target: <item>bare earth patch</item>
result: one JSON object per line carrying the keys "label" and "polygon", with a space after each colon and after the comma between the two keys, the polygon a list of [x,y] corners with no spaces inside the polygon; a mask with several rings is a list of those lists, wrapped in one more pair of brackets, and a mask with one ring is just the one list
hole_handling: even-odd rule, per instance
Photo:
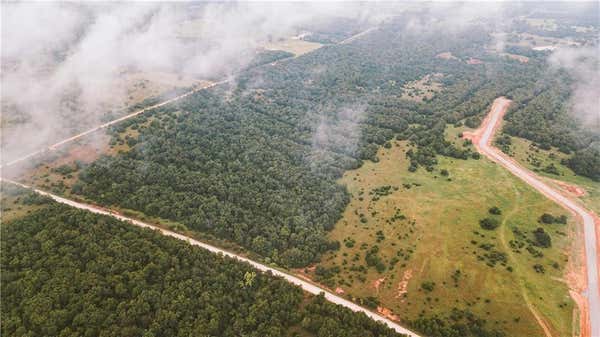
{"label": "bare earth patch", "polygon": [[529,58],[525,56],[516,54],[506,53],[499,54],[510,58],[511,59],[516,60],[522,63],[527,63],[529,60]]}
{"label": "bare earth patch", "polygon": [[586,193],[585,189],[584,188],[561,181],[552,179],[550,179],[551,181],[557,185],[564,191],[568,193],[568,196],[580,197],[585,195]]}
{"label": "bare earth patch", "polygon": [[449,60],[459,60],[458,58],[454,56],[451,52],[442,52],[444,53],[437,54],[436,57],[437,58]]}
{"label": "bare earth patch", "polygon": [[377,279],[373,283],[373,287],[377,290],[375,291],[379,292],[379,288],[381,284],[385,281],[386,278],[385,277]]}
{"label": "bare earth patch", "polygon": [[299,56],[308,53],[321,47],[322,45],[318,43],[314,42],[305,41],[297,38],[285,38],[277,41],[271,42],[266,43],[264,47],[267,50],[280,50],[292,53],[296,56]]}
{"label": "bare earth patch", "polygon": [[471,57],[465,62],[468,64],[472,65],[476,65],[483,64],[484,62],[476,58]]}
{"label": "bare earth patch", "polygon": [[397,298],[401,298],[404,294],[408,293],[408,285],[409,281],[412,277],[412,270],[408,269],[404,271],[402,279],[398,284],[398,291],[396,297]]}
{"label": "bare earth patch", "polygon": [[393,321],[399,321],[399,317],[393,313],[390,309],[383,307],[379,306],[378,308],[377,306],[377,312],[381,315],[386,317],[387,318],[392,320]]}

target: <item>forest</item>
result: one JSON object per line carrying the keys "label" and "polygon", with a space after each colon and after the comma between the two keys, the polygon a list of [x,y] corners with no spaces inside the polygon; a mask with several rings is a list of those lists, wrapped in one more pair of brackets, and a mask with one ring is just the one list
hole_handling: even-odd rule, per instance
{"label": "forest", "polygon": [[3,299],[1,304],[2,322],[1,333],[5,336],[209,336],[292,336],[355,337],[400,336],[390,329],[366,316],[326,301],[323,296],[309,296],[283,279],[258,272],[248,265],[227,257],[214,254],[176,239],[166,237],[155,231],[138,228],[107,216],[102,216],[55,203],[45,198],[32,198],[32,194],[21,190],[18,194],[23,206],[26,199],[46,207],[1,226],[1,288]]}
{"label": "forest", "polygon": [[[324,233],[331,229],[348,203],[348,192],[335,181],[347,170],[360,166],[363,160],[377,161],[376,150],[392,139],[409,140],[412,146],[408,153],[411,172],[421,167],[433,171],[438,154],[465,160],[476,156],[467,149],[455,146],[443,138],[447,123],[469,123],[477,126],[494,98],[504,94],[525,108],[532,98],[542,103],[557,101],[548,95],[536,95],[545,61],[541,54],[524,63],[486,53],[484,47],[491,39],[483,26],[457,32],[435,30],[417,33],[405,27],[406,21],[399,18],[348,44],[329,45],[295,59],[288,59],[273,66],[253,68],[239,74],[235,82],[197,93],[177,103],[127,121],[114,127],[112,134],[116,140],[129,126],[141,132],[131,151],[115,156],[105,156],[84,169],[72,191],[107,206],[116,206],[140,211],[148,215],[180,222],[193,231],[204,232],[235,242],[264,257],[266,262],[292,267],[302,267],[317,261],[323,252],[339,247],[340,242],[328,242]],[[442,73],[443,90],[431,99],[419,103],[402,99],[402,85],[432,73]],[[562,125],[558,120],[549,127],[536,126],[521,118],[533,118],[517,109],[508,114],[507,132],[512,133],[511,124],[527,125],[522,137],[531,138]],[[574,148],[573,133],[560,134],[566,144]],[[435,55],[450,51],[458,59],[440,59]],[[471,56],[482,60],[483,64],[469,64],[463,61]],[[151,123],[141,124],[150,117]]]}

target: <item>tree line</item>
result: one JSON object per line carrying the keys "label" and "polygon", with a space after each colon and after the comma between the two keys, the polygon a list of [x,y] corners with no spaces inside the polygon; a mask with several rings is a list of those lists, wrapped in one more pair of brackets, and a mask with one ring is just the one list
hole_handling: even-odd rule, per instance
{"label": "tree line", "polygon": [[309,296],[281,278],[259,272],[247,264],[199,248],[151,230],[138,228],[107,216],[102,216],[45,200],[47,206],[26,216],[1,225],[1,246],[2,334],[8,336],[255,336],[357,336],[399,336],[394,331],[366,316],[326,301],[323,296]]}

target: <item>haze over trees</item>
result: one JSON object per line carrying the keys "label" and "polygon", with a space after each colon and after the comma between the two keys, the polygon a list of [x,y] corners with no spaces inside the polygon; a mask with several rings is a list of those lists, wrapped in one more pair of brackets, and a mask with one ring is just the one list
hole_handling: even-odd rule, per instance
{"label": "haze over trees", "polygon": [[[205,232],[233,241],[280,264],[299,268],[317,260],[322,252],[338,247],[339,243],[327,242],[324,233],[332,228],[348,202],[347,192],[334,181],[346,170],[359,166],[363,160],[376,160],[376,149],[393,138],[409,140],[414,147],[407,152],[412,170],[422,167],[432,171],[438,154],[464,159],[471,158],[470,150],[454,146],[443,137],[446,124],[482,115],[495,97],[514,90],[516,96],[534,83],[536,63],[523,64],[483,54],[482,47],[489,42],[489,36],[481,28],[448,33],[447,39],[440,39],[437,31],[416,34],[405,27],[405,21],[399,18],[348,44],[328,46],[277,65],[252,69],[240,75],[235,84],[197,93],[182,101],[153,111],[151,124],[139,127],[140,135],[132,150],[121,155],[102,158],[84,170],[74,191],[103,204],[139,210],[147,214],[181,222],[191,230]],[[426,102],[419,103],[401,99],[402,85],[431,73],[443,73],[444,90]],[[464,62],[440,59],[435,56],[449,50],[458,57],[477,56],[485,60],[486,65],[470,65]],[[115,127],[115,137],[128,126],[142,122],[146,117],[138,117]]]}
{"label": "haze over trees", "polygon": [[[367,161],[379,162],[378,150],[397,150],[410,177],[431,176],[436,184],[476,184],[457,164],[492,164],[481,159],[470,143],[448,131],[478,127],[496,97],[505,96],[513,101],[496,145],[509,154],[520,136],[531,141],[536,149],[558,148],[565,156],[562,163],[579,175],[600,181],[600,135],[570,114],[578,97],[578,78],[564,68],[549,70],[549,52],[505,43],[519,41],[521,33],[534,33],[547,38],[575,34],[587,44],[594,35],[569,26],[578,24],[567,19],[552,34],[518,19],[512,27],[506,22],[461,19],[434,8],[407,12],[374,25],[363,21],[339,19],[299,27],[310,31],[291,38],[322,43],[323,47],[297,57],[286,51],[257,49],[243,55],[227,50],[227,58],[214,63],[229,64],[206,75],[209,80],[230,80],[110,127],[108,144],[121,148],[90,162],[42,167],[36,184],[52,191],[152,219],[172,229],[244,248],[250,256],[270,265],[307,270],[326,253],[339,254],[342,264],[314,269],[316,279],[332,289],[366,282],[369,271],[377,275],[379,284],[414,311],[399,314],[402,322],[431,337],[508,337],[521,318],[486,311],[490,302],[475,292],[453,300],[444,293],[453,284],[458,297],[467,293],[466,280],[472,280],[479,265],[524,284],[518,260],[528,257],[526,268],[539,280],[557,279],[568,261],[555,253],[565,245],[567,216],[546,213],[524,224],[505,220],[517,212],[505,203],[513,197],[488,196],[485,204],[475,201],[467,206],[481,205],[475,218],[463,222],[471,231],[457,231],[444,217],[435,225],[407,218],[404,205],[377,225],[375,210],[355,209],[357,231],[332,240],[328,235],[351,204],[351,195],[338,179]],[[280,279],[257,272],[250,266],[112,219],[58,205],[32,192],[19,196],[18,212],[30,214],[1,225],[2,334],[9,336],[361,336],[397,336],[391,330],[361,315],[331,304],[321,296],[312,297]],[[444,275],[411,275],[409,262],[416,262],[422,234],[443,233],[448,228],[460,236],[453,244],[460,246],[456,264]],[[552,303],[548,320],[556,331],[572,331],[572,302],[565,303],[566,284],[532,299],[533,305]],[[384,182],[358,195],[380,205],[401,189],[417,192],[431,188],[409,180],[403,183]],[[377,287],[375,293],[357,295],[348,290],[344,296],[375,311],[386,303]],[[189,90],[180,87],[124,109],[129,113]],[[43,81],[37,90],[53,103],[62,84],[52,88]],[[447,250],[435,256],[428,251],[426,258],[449,263]],[[560,176],[559,161],[540,170]],[[346,263],[357,278],[341,279]],[[358,231],[368,229],[372,244],[365,244]],[[454,197],[467,200],[462,191],[453,191],[441,204]],[[432,88],[406,88],[435,79]],[[228,47],[227,36],[210,43]],[[50,57],[68,59],[69,53],[55,52]],[[598,32],[597,20],[582,20]],[[533,318],[520,326],[539,328]],[[197,41],[186,37],[184,46],[197,46]],[[465,260],[479,264],[474,269],[466,268]],[[508,52],[525,58],[527,62],[506,56]],[[404,229],[392,236],[386,228]],[[181,54],[174,43],[168,53]],[[112,121],[121,111],[103,116]],[[358,39],[347,38],[370,29]],[[147,32],[145,24],[132,30]],[[493,34],[505,30],[507,39]],[[346,257],[346,248],[358,250]],[[406,98],[428,91],[418,99]],[[511,296],[503,287],[499,294]],[[49,104],[35,104],[49,110]]]}

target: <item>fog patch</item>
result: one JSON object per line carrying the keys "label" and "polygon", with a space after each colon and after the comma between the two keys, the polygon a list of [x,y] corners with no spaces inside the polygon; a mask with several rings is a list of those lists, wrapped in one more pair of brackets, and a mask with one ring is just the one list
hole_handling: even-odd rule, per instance
{"label": "fog patch", "polygon": [[333,152],[347,156],[356,156],[362,134],[361,125],[366,116],[366,104],[359,104],[341,107],[328,114],[323,113],[319,115],[319,119],[312,137],[312,144],[310,160],[318,163],[326,157],[329,157],[328,152]]}
{"label": "fog patch", "polygon": [[560,48],[553,52],[548,59],[551,69],[556,70],[565,70],[573,79],[572,87],[573,91],[569,103],[570,111],[580,122],[596,131],[600,131],[600,52],[597,48],[589,47],[583,48]]}
{"label": "fog patch", "polygon": [[[380,20],[381,14],[376,7],[360,3],[283,3],[279,4],[253,3],[86,3],[80,4],[53,2],[44,3],[19,2],[2,4],[2,70],[1,79],[2,127],[2,161],[5,162],[58,141],[99,123],[108,112],[122,110],[128,101],[128,87],[120,84],[131,73],[161,72],[179,74],[198,79],[234,77],[237,70],[250,62],[257,49],[270,39],[294,35],[298,26],[322,19],[344,17],[360,20]],[[182,36],[181,29],[185,22],[195,22],[190,35]]]}

